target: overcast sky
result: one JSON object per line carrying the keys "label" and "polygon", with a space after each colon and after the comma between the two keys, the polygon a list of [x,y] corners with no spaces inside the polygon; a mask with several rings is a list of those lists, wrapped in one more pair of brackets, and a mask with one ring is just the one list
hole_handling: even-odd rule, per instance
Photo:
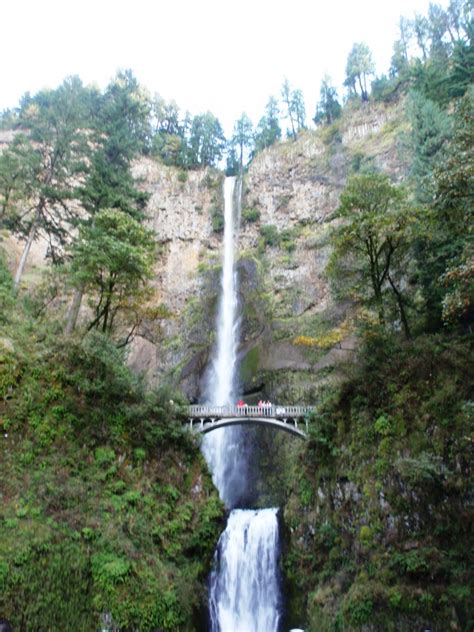
{"label": "overcast sky", "polygon": [[195,114],[210,110],[219,118],[228,135],[235,121],[244,110],[256,123],[261,116],[269,95],[278,96],[283,79],[287,76],[292,87],[303,89],[309,121],[313,117],[321,79],[327,71],[338,87],[343,83],[347,56],[354,42],[367,42],[377,63],[377,73],[387,72],[400,14],[411,18],[415,12],[426,14],[429,0],[80,0],[3,0],[2,7],[0,109],[14,107],[26,91],[33,93],[44,87],[56,87],[66,76],[76,74],[86,83],[94,83],[103,89],[118,69],[131,68],[141,84],[152,93],[158,92],[167,99],[175,99],[181,108]]}

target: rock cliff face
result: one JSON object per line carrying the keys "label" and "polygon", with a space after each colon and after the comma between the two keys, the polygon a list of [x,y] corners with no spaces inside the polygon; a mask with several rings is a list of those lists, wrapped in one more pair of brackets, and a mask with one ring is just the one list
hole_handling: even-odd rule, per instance
{"label": "rock cliff face", "polygon": [[[367,167],[381,169],[397,180],[407,171],[398,143],[405,128],[402,104],[391,106],[369,104],[346,112],[336,125],[302,133],[295,142],[283,142],[257,154],[243,180],[241,218],[237,248],[242,324],[241,365],[242,389],[246,394],[262,390],[267,397],[300,400],[310,397],[308,390],[315,381],[314,373],[328,374],[333,366],[354,347],[346,317],[347,305],[333,304],[324,271],[329,253],[329,234],[341,191],[349,174]],[[199,398],[203,376],[212,344],[219,284],[222,232],[220,232],[223,202],[222,186],[224,175],[217,170],[183,171],[165,166],[150,158],[142,158],[134,165],[134,177],[149,194],[148,216],[159,243],[155,277],[156,303],[165,305],[171,316],[143,326],[131,349],[130,364],[154,383],[168,381],[183,389],[191,399]],[[37,281],[43,265],[47,244],[40,240],[34,244],[23,281],[28,287]],[[3,237],[12,270],[17,266],[23,245],[8,235]],[[328,336],[335,344],[300,346],[295,343],[296,337],[325,338],[336,330],[336,335]],[[0,144],[12,139],[0,137]]]}
{"label": "rock cliff face", "polygon": [[[281,143],[262,152],[254,159],[244,179],[241,224],[238,241],[242,323],[241,372],[243,391],[250,392],[263,388],[269,396],[293,396],[295,388],[304,393],[308,385],[308,375],[316,370],[330,367],[354,346],[349,334],[342,336],[336,349],[304,348],[294,344],[295,337],[324,335],[345,320],[345,306],[333,305],[324,273],[329,251],[328,238],[331,222],[348,175],[368,165],[387,171],[397,180],[406,170],[397,147],[398,134],[403,130],[401,105],[390,107],[372,105],[349,113],[334,126],[301,134],[297,141]],[[135,368],[145,371],[151,381],[167,377],[184,389],[191,399],[197,398],[213,335],[216,299],[219,289],[221,233],[213,231],[213,217],[222,211],[222,175],[213,171],[181,172],[144,158],[135,166],[135,176],[151,194],[148,210],[150,219],[161,245],[156,278],[157,298],[171,310],[173,316],[162,323],[161,339],[156,339],[144,332],[135,341],[130,360]],[[272,380],[274,371],[287,372],[287,380]]]}

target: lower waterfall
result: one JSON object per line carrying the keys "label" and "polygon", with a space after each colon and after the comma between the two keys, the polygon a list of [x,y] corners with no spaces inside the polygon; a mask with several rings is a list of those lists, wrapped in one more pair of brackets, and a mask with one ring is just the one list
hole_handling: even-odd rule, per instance
{"label": "lower waterfall", "polygon": [[[277,509],[272,508],[256,510],[239,508],[247,486],[247,466],[250,447],[245,445],[245,432],[238,426],[216,430],[206,435],[203,442],[203,451],[222,499],[231,511],[226,528],[219,541],[209,582],[209,602],[210,632],[278,632],[281,618],[282,603],[279,575],[279,543]],[[236,187],[236,178],[226,178],[224,188],[224,245],[220,300],[217,321],[217,333],[216,344],[207,376],[205,400],[212,405],[227,405],[235,403],[236,393],[237,350],[239,339],[239,326],[237,280],[234,263],[234,250],[236,230],[235,210],[239,208],[240,191]]]}
{"label": "lower waterfall", "polygon": [[278,534],[277,509],[270,508],[256,511],[250,510],[235,510],[230,514],[227,526],[219,541],[215,562],[215,567],[211,575],[210,619],[212,632],[221,631],[229,632],[274,631],[278,630],[280,615],[280,589],[278,579]]}

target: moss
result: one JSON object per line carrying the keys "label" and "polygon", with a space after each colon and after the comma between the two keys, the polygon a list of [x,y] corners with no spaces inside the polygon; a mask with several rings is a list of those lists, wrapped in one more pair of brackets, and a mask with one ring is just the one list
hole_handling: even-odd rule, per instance
{"label": "moss", "polygon": [[242,360],[240,366],[240,381],[245,384],[249,384],[256,375],[258,371],[259,365],[259,360],[260,352],[258,347],[254,347],[250,349]]}

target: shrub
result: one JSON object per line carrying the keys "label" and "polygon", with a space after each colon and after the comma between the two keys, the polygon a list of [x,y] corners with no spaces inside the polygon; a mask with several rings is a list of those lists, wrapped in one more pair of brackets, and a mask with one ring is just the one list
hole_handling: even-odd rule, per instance
{"label": "shrub", "polygon": [[260,218],[261,215],[259,210],[257,209],[247,208],[242,210],[242,221],[245,223],[253,223],[257,222]]}
{"label": "shrub", "polygon": [[210,210],[212,228],[214,232],[220,232],[224,229],[225,221],[223,213],[221,208],[217,206],[213,206]]}
{"label": "shrub", "polygon": [[262,237],[265,246],[275,247],[280,244],[280,237],[278,229],[275,225],[268,224],[260,227],[260,233]]}

